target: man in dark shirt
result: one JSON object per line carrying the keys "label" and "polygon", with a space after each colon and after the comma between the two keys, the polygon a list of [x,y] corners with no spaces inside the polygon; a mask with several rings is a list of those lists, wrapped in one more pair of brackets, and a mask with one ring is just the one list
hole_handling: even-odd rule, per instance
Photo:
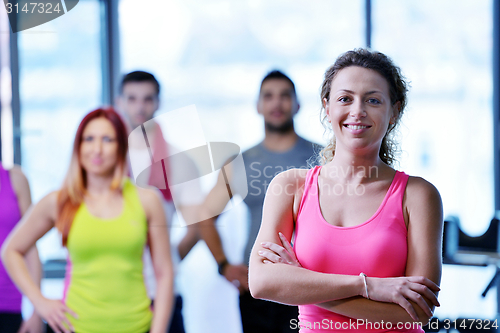
{"label": "man in dark shirt", "polygon": [[[262,80],[257,107],[258,113],[263,116],[265,124],[265,137],[262,142],[243,153],[247,181],[248,193],[244,200],[250,211],[250,218],[249,235],[245,250],[245,264],[239,265],[229,264],[223,250],[220,236],[215,227],[216,218],[209,219],[202,222],[199,229],[202,236],[217,262],[220,274],[235,285],[240,291],[240,309],[244,333],[264,333],[297,332],[291,329],[290,320],[298,318],[298,307],[290,306],[252,298],[248,290],[248,264],[250,253],[258,233],[262,217],[262,208],[267,187],[276,174],[291,168],[308,168],[308,161],[315,153],[314,144],[300,137],[295,133],[293,118],[298,111],[299,107],[294,84],[289,77],[279,71],[272,71]],[[207,196],[204,207],[223,207],[228,201],[227,193],[224,188],[214,188]]]}

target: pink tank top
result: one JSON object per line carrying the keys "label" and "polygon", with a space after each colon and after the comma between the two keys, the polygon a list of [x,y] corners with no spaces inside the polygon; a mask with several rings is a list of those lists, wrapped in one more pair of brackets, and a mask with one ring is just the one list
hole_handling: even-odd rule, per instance
{"label": "pink tank top", "polygon": [[[322,167],[318,166],[309,170],[306,177],[304,190],[297,217],[295,235],[294,248],[297,258],[303,267],[314,271],[333,274],[358,275],[363,272],[369,277],[393,277],[404,276],[407,257],[407,231],[403,215],[402,204],[406,186],[409,176],[402,172],[397,171],[386,195],[378,209],[372,217],[362,224],[350,227],[340,227],[332,225],[324,219],[320,209],[318,194],[318,176]],[[354,332],[423,332],[421,328],[411,329],[403,327],[397,329],[395,324],[391,330],[386,322],[384,327],[379,323],[372,322],[372,326],[359,326],[357,320],[325,310],[314,305],[301,305],[299,309],[299,323],[302,328],[299,332],[327,332],[331,331]]]}
{"label": "pink tank top", "polygon": [[[4,169],[0,162],[0,248],[7,237],[19,221],[21,217],[20,209],[16,195],[12,187],[8,171]],[[21,306],[22,296],[8,275],[0,259],[0,312],[19,313],[21,312]]]}

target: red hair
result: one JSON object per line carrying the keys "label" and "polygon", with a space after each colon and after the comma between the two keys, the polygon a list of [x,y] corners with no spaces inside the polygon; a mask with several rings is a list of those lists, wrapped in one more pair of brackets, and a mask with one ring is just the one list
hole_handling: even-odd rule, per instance
{"label": "red hair", "polygon": [[126,127],[121,117],[112,107],[107,108],[99,108],[89,113],[84,117],[79,126],[76,133],[69,168],[62,186],[58,194],[58,217],[55,225],[62,235],[63,246],[66,246],[69,233],[74,217],[83,200],[86,193],[87,181],[86,172],[83,168],[80,161],[80,148],[82,141],[83,132],[90,121],[99,118],[105,118],[111,123],[115,131],[118,145],[118,160],[114,172],[111,188],[113,191],[121,187],[123,178],[126,174],[126,157],[128,146],[127,132]]}

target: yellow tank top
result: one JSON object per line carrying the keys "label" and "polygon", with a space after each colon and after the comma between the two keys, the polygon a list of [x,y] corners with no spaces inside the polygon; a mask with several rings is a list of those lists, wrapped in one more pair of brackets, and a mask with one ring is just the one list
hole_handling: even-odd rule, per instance
{"label": "yellow tank top", "polygon": [[116,218],[104,219],[93,216],[88,210],[85,203],[81,204],[76,214],[68,236],[68,262],[66,272],[63,302],[79,316],[77,320],[70,315],[66,315],[78,333],[142,333],[149,331],[152,315],[143,277],[143,267],[142,256],[147,238],[147,220],[135,187],[128,178],[123,189],[123,204],[122,213]]}

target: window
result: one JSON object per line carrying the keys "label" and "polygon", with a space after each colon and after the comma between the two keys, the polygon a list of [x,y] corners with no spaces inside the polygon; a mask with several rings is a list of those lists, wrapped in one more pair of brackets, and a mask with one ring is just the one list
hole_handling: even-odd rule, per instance
{"label": "window", "polygon": [[[411,82],[409,105],[401,126],[402,142],[401,169],[410,174],[422,176],[436,186],[441,193],[445,215],[454,215],[459,217],[462,229],[471,235],[480,235],[486,230],[494,214],[493,131],[492,92],[492,10],[493,4],[492,0],[468,1],[420,1],[374,0],[373,5],[373,48],[390,55]],[[495,316],[494,295],[491,291],[485,301],[479,296],[495,272],[491,267],[485,268],[461,267],[445,265],[443,271],[443,285],[447,286],[440,296],[442,306],[436,310],[436,315],[442,318],[454,318],[467,315],[471,318],[491,318]],[[471,286],[466,293],[462,285]]]}
{"label": "window", "polygon": [[[18,39],[19,71],[21,110],[21,136],[22,166],[30,182],[33,202],[37,202],[48,193],[60,187],[69,164],[73,140],[78,124],[84,115],[101,104],[102,92],[101,52],[100,48],[101,32],[100,22],[101,14],[101,3],[96,0],[80,1],[76,7],[61,17],[40,26],[17,33]],[[51,258],[64,256],[57,233],[53,230],[37,243],[42,261]]]}
{"label": "window", "polygon": [[[312,2],[288,1],[174,1],[164,2],[146,1],[120,0],[119,12],[122,73],[140,69],[153,72],[162,86],[160,113],[193,104],[196,106],[208,141],[229,141],[237,144],[244,150],[261,141],[264,135],[264,127],[255,107],[262,78],[272,69],[281,69],[294,80],[301,106],[295,122],[297,132],[308,139],[322,143],[326,142],[319,119],[320,102],[319,90],[324,72],[343,50],[364,46],[364,1],[316,1]],[[236,291],[218,277],[215,262],[206,248],[198,245],[181,266],[178,279],[180,290],[186,301],[184,314],[186,330],[194,332],[219,332],[222,326],[228,332],[237,332],[241,330]],[[241,259],[245,243],[245,211],[230,213],[241,214],[218,222],[224,245],[233,249],[229,259],[237,262]],[[213,273],[201,282],[196,272]]]}

